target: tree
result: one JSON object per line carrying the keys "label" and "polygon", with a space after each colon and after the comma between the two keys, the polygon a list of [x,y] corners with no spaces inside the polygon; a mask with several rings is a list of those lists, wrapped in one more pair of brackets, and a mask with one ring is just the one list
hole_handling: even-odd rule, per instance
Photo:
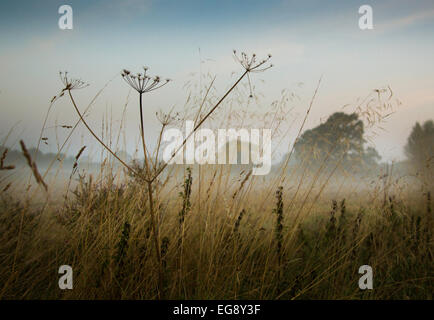
{"label": "tree", "polygon": [[305,131],[300,138],[295,147],[295,153],[298,161],[306,161],[320,164],[326,161],[330,165],[335,165],[340,162],[344,166],[349,167],[355,164],[375,165],[380,158],[380,156],[374,148],[370,147],[365,150],[364,147],[365,139],[363,138],[364,132],[364,125],[356,113],[348,114],[341,112],[336,112],[329,117],[326,122],[310,130]]}
{"label": "tree", "polygon": [[379,160],[381,160],[381,157],[377,151],[374,147],[367,147],[364,153],[364,157],[363,158],[364,162],[368,167],[372,167],[377,165]]}
{"label": "tree", "polygon": [[418,170],[425,169],[429,169],[432,164],[434,160],[434,123],[432,120],[428,120],[421,126],[418,121],[414,126],[410,135],[407,140],[407,143],[404,150],[406,155],[413,165],[417,167]]}

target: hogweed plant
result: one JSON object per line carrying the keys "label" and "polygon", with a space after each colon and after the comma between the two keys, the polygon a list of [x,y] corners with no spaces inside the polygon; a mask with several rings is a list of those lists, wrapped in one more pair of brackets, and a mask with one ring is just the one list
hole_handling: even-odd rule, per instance
{"label": "hogweed plant", "polygon": [[[227,97],[243,79],[246,76],[248,76],[250,85],[250,78],[249,74],[252,72],[262,72],[274,66],[268,62],[272,58],[271,54],[268,54],[266,58],[258,61],[255,52],[250,59],[247,54],[243,52],[240,57],[238,56],[236,50],[233,50],[234,57],[239,64],[244,68],[244,72],[241,75],[229,89],[225,93],[215,105],[196,123],[193,129],[187,137],[183,141],[179,147],[173,153],[168,161],[163,164],[156,172],[154,176],[151,180],[155,180],[178,153],[179,151],[183,149],[186,143],[194,134],[200,127],[215,111]],[[252,90],[251,93],[252,96]]]}
{"label": "hogweed plant", "polygon": [[[218,101],[195,125],[193,129],[178,148],[171,156],[169,160],[158,167],[158,152],[161,140],[158,144],[157,150],[154,154],[155,158],[153,162],[147,149],[144,133],[143,114],[143,94],[154,91],[166,85],[170,80],[162,80],[159,76],[151,77],[147,74],[148,68],[144,66],[144,72],[135,74],[125,69],[121,73],[122,77],[128,85],[138,92],[139,96],[140,126],[140,131],[144,156],[145,176],[142,175],[125,162],[98,137],[85,120],[74,99],[71,92],[73,90],[85,88],[89,85],[79,79],[73,79],[69,77],[67,72],[60,72],[60,77],[64,87],[60,94],[67,92],[74,107],[82,122],[98,142],[107,150],[131,173],[142,181],[146,182],[148,194],[148,201],[151,221],[151,225],[156,253],[159,275],[157,292],[160,299],[162,298],[163,287],[164,283],[164,269],[161,252],[161,248],[159,239],[153,195],[153,183],[177,154],[185,145],[188,140],[199,128],[215,111],[240,82],[247,76],[248,78],[250,90],[250,96],[253,95],[250,76],[251,72],[262,72],[274,66],[268,62],[271,58],[271,54],[268,54],[266,58],[258,60],[256,54],[249,56],[243,51],[239,56],[234,49],[233,54],[237,62],[243,67],[244,71],[235,82]],[[156,114],[162,125],[162,130],[173,120],[169,113],[169,116]]]}
{"label": "hogweed plant", "polygon": [[142,147],[143,147],[145,170],[145,180],[147,183],[149,205],[149,209],[151,217],[151,225],[153,232],[153,236],[157,259],[159,267],[159,285],[158,294],[161,299],[161,292],[163,291],[164,277],[163,262],[161,256],[161,247],[160,249],[158,230],[156,223],[153,193],[153,188],[151,178],[151,164],[148,156],[148,152],[144,135],[143,112],[143,94],[156,90],[167,84],[171,80],[167,79],[162,83],[160,76],[151,77],[147,74],[148,68],[143,66],[144,73],[133,74],[125,68],[121,74],[126,83],[139,93],[140,124]]}
{"label": "hogweed plant", "polygon": [[236,50],[233,50],[234,57],[237,62],[241,64],[241,65],[246,71],[248,78],[250,92],[250,96],[252,99],[253,95],[253,90],[251,85],[251,81],[249,73],[252,72],[262,72],[274,66],[272,64],[268,65],[267,64],[267,63],[271,57],[272,57],[270,53],[265,59],[258,61],[255,52],[250,58],[245,52],[241,52],[240,56],[238,55]]}
{"label": "hogweed plant", "polygon": [[143,67],[144,72],[142,73],[133,74],[129,71],[125,69],[121,72],[122,77],[128,85],[138,92],[139,96],[140,123],[141,137],[143,150],[144,154],[146,175],[146,179],[150,179],[151,169],[150,164],[148,160],[148,151],[146,145],[144,134],[143,113],[143,94],[146,93],[157,90],[167,84],[170,80],[169,78],[164,81],[158,76],[152,77],[147,75],[148,67]]}
{"label": "hogweed plant", "polygon": [[[156,230],[154,234],[148,202],[147,182],[162,165],[158,144],[147,140],[149,165],[152,169],[150,177],[146,176],[142,155],[138,165],[126,162],[142,175],[135,177],[129,170],[122,178],[113,172],[117,169],[107,158],[98,166],[88,167],[87,173],[75,172],[86,150],[82,149],[67,161],[63,154],[56,173],[66,184],[69,173],[78,174],[77,186],[68,199],[64,206],[58,201],[65,192],[56,188],[52,177],[45,179],[51,191],[44,193],[42,182],[29,194],[19,192],[27,183],[14,182],[11,188],[10,175],[16,173],[5,169],[11,165],[27,165],[20,152],[0,150],[0,232],[1,236],[0,299],[154,299],[159,297],[178,299],[431,299],[433,290],[432,190],[418,189],[413,180],[402,180],[400,166],[389,176],[376,180],[383,166],[374,166],[365,178],[345,167],[331,180],[334,167],[326,165],[321,173],[322,162],[315,167],[306,161],[292,162],[284,172],[278,167],[262,180],[239,168],[214,166],[191,167],[194,182],[190,182],[189,172],[178,166],[168,166],[152,185],[152,191]],[[233,109],[245,109],[251,114],[247,76],[208,120],[207,125],[222,117],[222,126],[235,127],[226,116]],[[185,104],[185,118],[201,120],[220,98],[213,92],[209,97],[194,97]],[[73,265],[74,272],[74,290],[60,291],[53,275],[54,269],[43,267],[54,263]],[[374,271],[375,290],[357,290],[358,270],[361,265],[370,265]],[[74,96],[82,84],[66,76],[63,94],[70,104],[68,90],[76,101],[78,109],[87,122],[88,107]],[[169,115],[159,111],[156,115],[162,129],[180,124],[175,112],[169,111]],[[93,128],[109,147],[112,134],[107,116],[102,129],[103,135]],[[159,284],[159,262],[153,241],[159,245],[164,282]],[[33,170],[36,157],[34,148],[23,152]],[[139,96],[127,85],[128,97],[125,105]],[[182,230],[182,256],[177,243]],[[82,120],[75,117],[71,133]],[[390,214],[393,210],[399,219],[395,223]],[[37,171],[31,170],[29,177],[32,182]],[[262,127],[276,128],[264,121]],[[285,152],[292,152],[292,140]],[[135,133],[140,151],[142,143]],[[383,192],[387,199],[383,207]],[[135,111],[138,119],[139,104]],[[206,102],[201,109],[202,98]],[[144,115],[153,113],[147,109]]]}
{"label": "hogweed plant", "polygon": [[76,103],[72,95],[71,90],[83,89],[89,85],[79,79],[68,78],[68,72],[60,72],[60,78],[64,86],[62,90],[61,95],[65,92],[67,92],[73,105],[75,110],[79,116],[80,119],[88,130],[94,137],[98,142],[100,144],[107,150],[122,164],[132,172],[138,173],[133,169],[115,154],[98,136],[91,128],[85,120]]}

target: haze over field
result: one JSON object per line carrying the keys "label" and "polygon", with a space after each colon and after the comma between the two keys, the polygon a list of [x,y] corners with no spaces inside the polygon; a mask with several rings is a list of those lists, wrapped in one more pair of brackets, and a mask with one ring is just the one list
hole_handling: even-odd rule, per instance
{"label": "haze over field", "polygon": [[[148,135],[157,135],[157,123],[153,114],[159,109],[168,110],[173,106],[181,110],[189,92],[198,93],[197,87],[183,88],[187,81],[205,85],[200,75],[216,75],[216,96],[222,93],[240,70],[231,57],[232,48],[260,54],[272,52],[274,69],[253,79],[257,99],[250,107],[265,110],[273,100],[279,99],[281,90],[286,89],[300,97],[293,101],[291,116],[295,122],[287,137],[288,141],[295,138],[304,113],[319,78],[323,74],[323,81],[306,127],[311,128],[323,121],[333,112],[348,104],[350,109],[377,88],[391,86],[394,95],[395,111],[382,126],[381,134],[373,137],[373,141],[383,160],[404,159],[403,147],[414,123],[434,117],[434,64],[430,63],[434,54],[434,5],[432,1],[368,1],[373,9],[374,29],[361,31],[358,27],[360,1],[333,1],[324,6],[323,1],[294,1],[284,0],[239,2],[231,1],[206,2],[202,1],[73,1],[74,30],[62,30],[58,28],[58,9],[63,1],[51,1],[25,3],[1,2],[0,7],[0,103],[2,111],[0,136],[4,136],[13,125],[17,123],[15,138],[20,136],[30,145],[36,146],[40,128],[50,99],[62,88],[57,73],[64,69],[92,85],[77,94],[84,105],[110,80],[114,79],[98,99],[88,119],[93,127],[100,128],[102,114],[112,112],[114,121],[119,121],[129,90],[118,76],[123,68],[138,70],[143,65],[151,66],[150,73],[174,79],[165,89],[145,98],[145,123]],[[49,120],[51,124],[70,124],[78,119],[74,111],[63,99],[56,104]],[[127,109],[127,151],[133,154],[137,141],[137,122],[135,105]],[[68,154],[73,154],[83,144],[100,148],[81,130],[77,130]],[[43,145],[43,151],[55,152],[56,146],[53,140],[50,146]],[[57,134],[63,139],[65,132],[60,130]]]}
{"label": "haze over field", "polygon": [[281,0],[261,1],[73,0],[73,30],[61,30],[58,25],[60,1],[49,0],[42,3],[0,3],[0,246],[0,299],[153,299],[280,300],[307,299],[432,300],[434,289],[434,221],[432,211],[434,164],[434,5],[433,1],[368,1],[373,11],[373,30],[359,29],[359,1],[303,1]]}

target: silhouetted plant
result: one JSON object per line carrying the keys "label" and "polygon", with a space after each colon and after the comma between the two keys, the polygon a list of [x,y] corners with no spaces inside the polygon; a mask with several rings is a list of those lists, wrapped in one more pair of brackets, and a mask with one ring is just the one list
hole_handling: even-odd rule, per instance
{"label": "silhouetted plant", "polygon": [[338,235],[339,233],[341,243],[344,243],[345,241],[346,236],[345,232],[346,228],[346,210],[345,199],[343,199],[340,204],[340,213],[341,213],[339,218]]}
{"label": "silhouetted plant", "polygon": [[276,197],[276,206],[273,210],[273,212],[276,216],[275,232],[276,246],[278,260],[279,266],[281,266],[282,260],[282,256],[283,234],[283,201],[282,197],[283,193],[283,187],[279,186],[277,190],[275,195]]}
{"label": "silhouetted plant", "polygon": [[4,165],[4,161],[7,155],[8,151],[8,149],[6,148],[3,153],[0,159],[0,170],[11,170],[15,169],[15,166],[13,165],[6,166]]}
{"label": "silhouetted plant", "polygon": [[[245,71],[220,99],[195,125],[191,133],[186,137],[178,148],[172,155],[170,159],[158,168],[158,150],[155,155],[156,157],[154,163],[149,159],[150,155],[147,149],[144,134],[142,97],[144,93],[150,92],[162,87],[170,81],[162,82],[160,77],[154,77],[152,78],[147,75],[147,68],[144,68],[144,73],[133,74],[127,70],[123,70],[122,76],[126,83],[139,93],[140,120],[141,126],[141,137],[145,161],[145,175],[144,180],[147,184],[149,210],[151,218],[151,224],[157,259],[159,267],[159,282],[158,297],[162,299],[161,292],[164,281],[164,276],[160,245],[154,204],[153,193],[153,183],[176,155],[184,146],[188,140],[211,115],[219,106],[229,94],[240,82],[243,78],[251,72],[257,72],[264,71],[272,66],[265,66],[271,57],[271,55],[258,62],[254,53],[250,59],[244,52],[238,60]],[[82,122],[98,142],[106,149],[126,168],[137,177],[143,178],[143,175],[136,171],[124,161],[99,138],[86,122],[78,108],[76,103],[71,93],[71,90],[83,88],[87,86],[83,81],[75,79],[69,79],[67,73],[60,72],[60,76],[64,87],[60,96],[67,91],[72,103]],[[167,123],[167,119],[163,118],[162,124]],[[235,50],[233,55],[237,56]]]}
{"label": "silhouetted plant", "polygon": [[239,229],[241,221],[245,213],[245,209],[242,209],[239,214],[234,226],[234,234],[238,236],[239,234]]}
{"label": "silhouetted plant", "polygon": [[119,283],[121,283],[125,275],[124,264],[125,266],[125,259],[127,254],[129,238],[130,238],[130,224],[126,221],[123,226],[123,227],[119,242],[118,241],[116,254],[114,260],[116,267],[116,277]]}
{"label": "silhouetted plant", "polygon": [[179,213],[179,221],[181,230],[182,230],[184,223],[185,217],[189,210],[190,210],[191,204],[190,199],[191,193],[192,179],[191,168],[189,167],[185,170],[187,170],[187,175],[184,181],[183,187],[183,191],[179,193],[179,194],[182,199],[182,208]]}
{"label": "silhouetted plant", "polygon": [[333,240],[335,238],[336,234],[336,218],[335,216],[338,208],[336,200],[332,200],[332,209],[330,213],[330,218],[327,224],[326,229],[326,240],[329,241]]}

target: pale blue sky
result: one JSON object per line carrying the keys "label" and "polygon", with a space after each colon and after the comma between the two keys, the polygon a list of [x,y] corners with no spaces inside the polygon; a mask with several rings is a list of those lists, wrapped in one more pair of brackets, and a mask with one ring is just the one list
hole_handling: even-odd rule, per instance
{"label": "pale blue sky", "polygon": [[[0,2],[0,104],[2,111],[0,135],[4,136],[13,124],[20,120],[16,135],[22,134],[31,144],[35,144],[49,100],[61,87],[57,74],[59,70],[67,70],[89,82],[92,86],[77,94],[83,105],[110,79],[116,77],[95,106],[90,120],[97,130],[106,107],[113,108],[113,118],[119,118],[128,89],[118,74],[123,67],[138,71],[143,64],[151,67],[151,73],[174,79],[167,87],[147,98],[149,106],[146,120],[151,127],[155,122],[153,115],[158,108],[168,109],[172,104],[182,108],[187,93],[181,88],[192,72],[211,72],[217,75],[217,86],[222,91],[231,83],[231,71],[240,71],[231,56],[232,49],[261,53],[273,53],[274,68],[256,77],[266,82],[255,81],[256,88],[266,96],[264,103],[279,98],[279,91],[302,81],[305,85],[299,92],[302,98],[295,111],[301,114],[305,110],[319,77],[323,74],[323,83],[307,126],[311,127],[347,103],[354,103],[358,97],[364,97],[374,88],[390,85],[396,95],[403,103],[384,126],[385,131],[373,141],[385,159],[403,158],[402,148],[414,122],[434,117],[434,3],[430,1],[385,0],[381,1],[303,1],[283,0],[261,1],[235,1],[231,0],[209,1],[130,0],[124,1],[49,1]],[[74,30],[65,31],[58,28],[58,7],[63,4],[70,4],[74,11]],[[374,30],[361,31],[358,27],[358,8],[364,4],[371,4],[374,15]],[[71,122],[76,116],[67,101],[60,101],[49,121]],[[77,145],[91,141],[82,129],[73,137]],[[138,119],[132,107],[128,114],[130,124]],[[200,68],[199,47],[204,62]],[[134,123],[131,134],[137,129]]]}

